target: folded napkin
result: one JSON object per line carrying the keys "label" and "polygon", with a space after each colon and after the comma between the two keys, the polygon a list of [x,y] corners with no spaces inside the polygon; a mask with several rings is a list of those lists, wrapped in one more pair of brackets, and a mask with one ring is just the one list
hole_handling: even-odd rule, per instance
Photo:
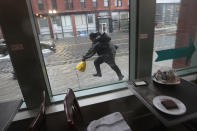
{"label": "folded napkin", "polygon": [[97,120],[92,121],[88,126],[87,131],[131,131],[130,127],[128,125],[121,114],[118,112],[114,112],[116,113],[113,113],[109,115],[103,117]]}

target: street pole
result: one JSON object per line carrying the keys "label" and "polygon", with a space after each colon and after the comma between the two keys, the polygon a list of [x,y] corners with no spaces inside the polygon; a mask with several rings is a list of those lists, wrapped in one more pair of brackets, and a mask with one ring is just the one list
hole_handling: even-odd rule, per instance
{"label": "street pole", "polygon": [[64,31],[62,23],[61,16],[60,17],[60,21],[62,32],[62,36],[64,39]]}
{"label": "street pole", "polygon": [[[52,24],[53,33],[55,31],[55,35],[57,40],[58,39],[56,30],[54,29],[53,21],[54,21],[54,14],[56,14],[57,12],[56,10],[49,10],[49,17]],[[53,16],[53,17],[52,16]],[[51,17],[52,17],[52,18]]]}

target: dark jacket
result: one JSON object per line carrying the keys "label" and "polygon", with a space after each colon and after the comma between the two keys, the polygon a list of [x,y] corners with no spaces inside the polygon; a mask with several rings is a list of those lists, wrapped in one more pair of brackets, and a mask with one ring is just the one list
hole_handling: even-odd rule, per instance
{"label": "dark jacket", "polygon": [[101,35],[97,37],[93,43],[92,42],[92,46],[88,51],[84,57],[83,55],[83,59],[85,60],[91,57],[97,53],[99,55],[97,56],[104,57],[110,57],[112,59],[115,57],[117,46],[113,45],[110,41],[111,41],[111,39],[108,35],[104,33],[104,34]]}

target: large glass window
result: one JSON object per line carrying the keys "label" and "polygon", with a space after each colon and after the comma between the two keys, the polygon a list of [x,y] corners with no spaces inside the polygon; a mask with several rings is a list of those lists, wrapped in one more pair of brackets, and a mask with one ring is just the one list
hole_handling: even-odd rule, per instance
{"label": "large glass window", "polygon": [[42,28],[43,27],[48,27],[48,20],[47,22],[46,18],[38,18],[39,22],[39,26]]}
{"label": "large glass window", "polygon": [[196,5],[196,2],[192,1],[182,0],[157,0],[156,6],[155,29],[155,36],[153,62],[153,73],[162,68],[171,68],[176,70],[178,74],[183,74],[190,73],[196,71],[197,62],[196,61],[196,50],[197,28],[197,20],[195,16],[196,8],[194,5]]}
{"label": "large glass window", "polygon": [[119,16],[120,18],[119,13],[120,12],[112,12],[112,22],[113,32],[118,32],[120,28],[120,23],[119,18],[120,20]]}
{"label": "large glass window", "polygon": [[92,14],[88,14],[88,24],[93,24],[94,22],[94,15]]}
{"label": "large glass window", "polygon": [[40,33],[39,32],[39,37],[41,40],[46,39],[50,39],[50,31],[48,22],[47,17],[37,17],[39,31]]}
{"label": "large glass window", "polygon": [[63,30],[61,18],[60,16],[56,16],[52,17],[52,27],[54,32],[53,32],[56,39],[63,38]]}
{"label": "large glass window", "polygon": [[67,15],[65,16],[61,16],[62,23],[62,27],[64,35],[64,37],[73,37],[73,28],[72,23],[71,16]]}
{"label": "large glass window", "polygon": [[[71,37],[67,34],[63,40],[60,38],[56,40],[56,53],[51,53],[47,57],[45,54],[45,61],[50,82],[51,87],[53,94],[57,94],[64,93],[67,87],[71,87],[76,90],[80,89],[84,89],[113,83],[122,82],[121,77],[124,75],[123,81],[128,79],[129,61],[129,42],[128,35],[129,35],[128,31],[123,31],[123,25],[128,24],[124,21],[128,21],[128,15],[129,11],[125,12],[114,12],[119,14],[117,16],[113,14],[113,15],[122,25],[118,24],[118,29],[122,29],[116,32],[112,30],[116,30],[112,25],[110,18],[110,14],[107,10],[106,12],[101,11],[97,13],[86,14],[82,12],[79,14],[72,14],[61,16],[62,25],[64,33],[64,35],[71,32],[73,33],[73,36]],[[118,70],[115,66],[115,69],[111,68],[110,65],[104,62],[104,63],[100,65],[102,77],[93,76],[96,72],[94,63],[98,61],[98,55],[96,54],[90,58],[86,60],[86,71],[82,73],[74,69],[76,66],[82,59],[86,54],[92,45],[91,41],[87,35],[93,32],[97,32],[98,30],[101,34],[105,32],[112,38],[111,42],[118,47],[116,51],[115,61],[118,68]],[[122,75],[119,74],[117,75],[119,69]],[[120,19],[124,19],[121,22]]]}
{"label": "large glass window", "polygon": [[[32,4],[33,13],[35,21],[35,29],[38,34],[40,42],[40,48],[37,42],[32,44],[35,48],[34,52],[39,53],[41,52],[35,52],[40,49],[43,55],[39,54],[40,59],[38,60],[42,61],[42,55],[44,59],[44,63],[42,67],[39,71],[45,69],[44,66],[46,66],[46,71],[44,70],[45,74],[47,72],[48,77],[50,84],[46,85],[51,88],[53,95],[61,94],[66,92],[67,88],[72,88],[76,90],[80,90],[90,88],[112,84],[122,82],[128,80],[129,73],[129,33],[122,30],[114,31],[116,27],[114,27],[112,23],[111,16],[113,15],[114,18],[118,17],[117,22],[119,20],[118,29],[121,29],[123,24],[127,24],[129,23],[120,22],[120,18],[127,19],[126,15],[129,11],[128,7],[124,7],[124,13],[120,14],[121,10],[116,10],[118,16],[114,15],[111,8],[97,11],[87,4],[87,10],[85,7],[85,0],[80,0],[80,5],[83,9],[82,10],[74,7],[68,14],[67,6],[69,9],[69,2],[74,2],[70,0],[65,0],[63,1],[65,5],[59,5],[58,1],[54,0],[46,0],[46,2],[43,2],[44,10],[45,14],[40,15],[40,13],[37,9],[37,5]],[[88,57],[88,50],[92,47],[93,41],[90,40],[88,35],[91,33],[99,32],[103,35],[106,33],[111,39],[111,41],[106,41],[110,48],[110,58],[103,57],[103,53],[101,48],[101,55],[98,51],[89,58]],[[1,63],[2,71],[1,75],[8,79],[8,85],[13,88],[11,90],[16,90],[14,96],[22,96],[14,86],[10,85],[13,81],[18,82],[15,80],[13,80],[13,70],[9,69],[11,62],[3,59],[4,57],[2,54],[0,58]],[[75,69],[78,63],[82,61],[84,55],[86,58],[86,72],[80,72]],[[0,89],[0,96],[5,97],[6,91],[5,93],[7,87],[3,85]],[[104,0],[105,7],[109,6],[108,4],[108,0]],[[55,10],[58,6],[62,7],[61,10]],[[102,3],[96,7],[103,8]],[[101,72],[99,71],[99,65]]]}
{"label": "large glass window", "polygon": [[86,16],[84,15],[75,15],[75,21],[76,23],[74,24],[79,25],[85,25],[86,23]]}
{"label": "large glass window", "polygon": [[129,13],[127,12],[120,12],[120,30],[127,32],[130,30],[128,30],[129,26]]}
{"label": "large glass window", "polygon": [[62,18],[62,26],[71,26],[72,25],[70,16],[64,16],[60,17]]}

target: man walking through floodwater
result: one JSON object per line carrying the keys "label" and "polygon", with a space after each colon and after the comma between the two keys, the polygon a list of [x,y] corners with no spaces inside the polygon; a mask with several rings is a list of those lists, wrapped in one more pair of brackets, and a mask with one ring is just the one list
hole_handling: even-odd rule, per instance
{"label": "man walking through floodwater", "polygon": [[84,55],[82,61],[84,61],[89,58],[96,54],[97,52],[98,56],[99,57],[95,59],[94,63],[96,70],[96,74],[93,74],[93,76],[96,76],[101,77],[102,75],[100,67],[100,64],[104,63],[104,62],[108,64],[116,73],[120,81],[121,80],[124,78],[124,77],[121,72],[117,65],[116,66],[115,59],[116,51],[118,47],[114,45],[110,42],[111,40],[111,38],[105,33],[102,34],[99,32],[96,33],[91,33],[89,36],[89,37],[92,42],[92,46],[88,51],[85,56]]}

